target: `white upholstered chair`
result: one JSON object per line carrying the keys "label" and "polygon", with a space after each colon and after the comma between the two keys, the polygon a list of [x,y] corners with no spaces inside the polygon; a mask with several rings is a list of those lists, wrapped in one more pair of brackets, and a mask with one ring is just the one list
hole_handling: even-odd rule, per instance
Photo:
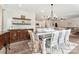
{"label": "white upholstered chair", "polygon": [[51,42],[51,53],[53,53],[53,50],[52,49],[55,48],[58,50],[59,49],[58,44],[59,32],[60,31],[54,31],[56,32],[52,32],[52,37]]}
{"label": "white upholstered chair", "polygon": [[70,45],[69,38],[71,31],[71,29],[67,29],[66,31],[65,40],[65,45],[68,46]]}
{"label": "white upholstered chair", "polygon": [[59,42],[59,47],[62,51],[63,54],[64,52],[64,50],[68,48],[66,47],[70,45],[69,41],[69,37],[71,30],[72,29],[67,29],[69,30],[64,30],[60,31]]}
{"label": "white upholstered chair", "polygon": [[58,31],[60,32],[59,37],[59,45],[65,44],[64,43],[66,32],[65,30],[60,30],[62,31]]}
{"label": "white upholstered chair", "polygon": [[64,48],[66,47],[65,44],[65,40],[66,30],[62,30],[58,32],[61,32],[59,33],[59,37],[58,42],[59,48],[62,52],[63,54],[64,52]]}

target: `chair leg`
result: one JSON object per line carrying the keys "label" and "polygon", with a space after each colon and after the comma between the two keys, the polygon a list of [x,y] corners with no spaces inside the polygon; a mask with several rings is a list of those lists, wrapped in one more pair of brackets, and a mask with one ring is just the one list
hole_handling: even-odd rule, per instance
{"label": "chair leg", "polygon": [[46,41],[45,43],[46,40],[44,38],[43,43],[43,48],[42,53],[45,54],[46,54],[46,49],[45,45]]}
{"label": "chair leg", "polygon": [[[62,52],[62,54],[64,54],[64,50],[63,50],[63,47],[60,46],[61,44],[60,43],[58,47],[59,47],[59,50]],[[63,45],[63,44],[62,45]]]}
{"label": "chair leg", "polygon": [[64,50],[61,48],[60,47],[62,54],[64,54]]}
{"label": "chair leg", "polygon": [[50,52],[52,55],[52,46],[50,46]]}
{"label": "chair leg", "polygon": [[59,49],[59,45],[57,43],[56,47],[58,51]]}
{"label": "chair leg", "polygon": [[70,48],[70,44],[68,40],[66,43],[65,41],[65,45],[67,48],[65,49],[69,49]]}

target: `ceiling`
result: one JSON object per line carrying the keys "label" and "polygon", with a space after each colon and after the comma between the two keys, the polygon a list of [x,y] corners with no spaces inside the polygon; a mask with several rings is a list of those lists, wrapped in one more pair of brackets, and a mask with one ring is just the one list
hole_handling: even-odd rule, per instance
{"label": "ceiling", "polygon": [[[51,11],[50,7],[51,8],[50,4],[20,4],[22,5],[18,4],[20,5],[16,4],[4,4],[6,5],[1,5],[6,9],[16,9],[23,10],[36,13],[37,14],[43,16],[50,16],[50,9]],[[54,16],[61,17],[67,17],[65,18],[70,17],[71,17],[75,15],[78,15],[79,13],[79,4],[54,4],[53,8],[54,12]]]}

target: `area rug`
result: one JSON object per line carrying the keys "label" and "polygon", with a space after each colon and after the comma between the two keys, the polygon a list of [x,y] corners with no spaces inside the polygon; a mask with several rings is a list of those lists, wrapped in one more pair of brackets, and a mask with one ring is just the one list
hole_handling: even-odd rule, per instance
{"label": "area rug", "polygon": [[29,49],[28,44],[26,40],[24,41],[22,41],[10,44],[10,51],[8,48],[8,54],[30,54],[31,52],[30,47]]}
{"label": "area rug", "polygon": [[74,48],[78,46],[78,44],[70,42],[69,41],[70,45],[70,46],[66,48],[58,49],[60,50],[54,49],[53,48],[52,53],[48,47],[47,52],[49,55],[50,53],[53,54],[69,54]]}
{"label": "area rug", "polygon": [[5,54],[5,48],[4,47],[0,50],[0,54]]}
{"label": "area rug", "polygon": [[[8,48],[8,54],[42,54],[40,53],[32,53],[32,52],[28,46],[27,41],[20,41],[22,42],[18,42],[10,44],[10,49],[11,47],[10,51]],[[69,54],[77,45],[78,47],[78,44],[70,42],[70,45],[68,49],[62,49],[64,50],[60,49],[61,50],[53,49],[52,55],[53,54]],[[4,47],[1,51],[0,49],[1,54],[5,52],[5,51]],[[50,52],[50,49],[47,49],[47,51]],[[50,53],[48,53],[48,54],[49,54]]]}

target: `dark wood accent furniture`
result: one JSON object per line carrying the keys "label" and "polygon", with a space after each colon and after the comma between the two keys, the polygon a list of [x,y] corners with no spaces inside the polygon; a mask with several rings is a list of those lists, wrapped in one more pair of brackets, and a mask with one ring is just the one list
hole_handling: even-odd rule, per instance
{"label": "dark wood accent furniture", "polygon": [[[9,29],[10,40],[9,38],[8,44],[15,43],[13,42],[17,42],[25,40],[30,40],[30,33],[29,35],[28,30],[32,30],[33,32],[33,29],[11,29],[10,31]],[[10,44],[9,47],[10,49]]]}
{"label": "dark wood accent furniture", "polygon": [[0,35],[0,49],[4,47],[5,47],[5,53],[7,53],[7,45],[9,41],[9,32],[5,32],[7,33],[2,33],[4,34]]}
{"label": "dark wood accent furniture", "polygon": [[24,40],[29,40],[30,38],[30,34],[29,36],[28,30],[22,29],[11,29],[13,30],[9,30],[10,35],[10,39],[9,43],[12,43]]}
{"label": "dark wood accent furniture", "polygon": [[2,35],[0,35],[0,50],[4,45],[4,41]]}
{"label": "dark wood accent furniture", "polygon": [[10,44],[13,43],[25,40],[30,40],[30,33],[29,35],[28,30],[32,30],[33,32],[33,29],[12,29],[10,30],[9,31],[9,32],[4,33],[1,35],[0,36],[0,49],[3,47],[5,47],[5,51],[6,49],[5,53],[7,53],[7,48],[10,48]]}

